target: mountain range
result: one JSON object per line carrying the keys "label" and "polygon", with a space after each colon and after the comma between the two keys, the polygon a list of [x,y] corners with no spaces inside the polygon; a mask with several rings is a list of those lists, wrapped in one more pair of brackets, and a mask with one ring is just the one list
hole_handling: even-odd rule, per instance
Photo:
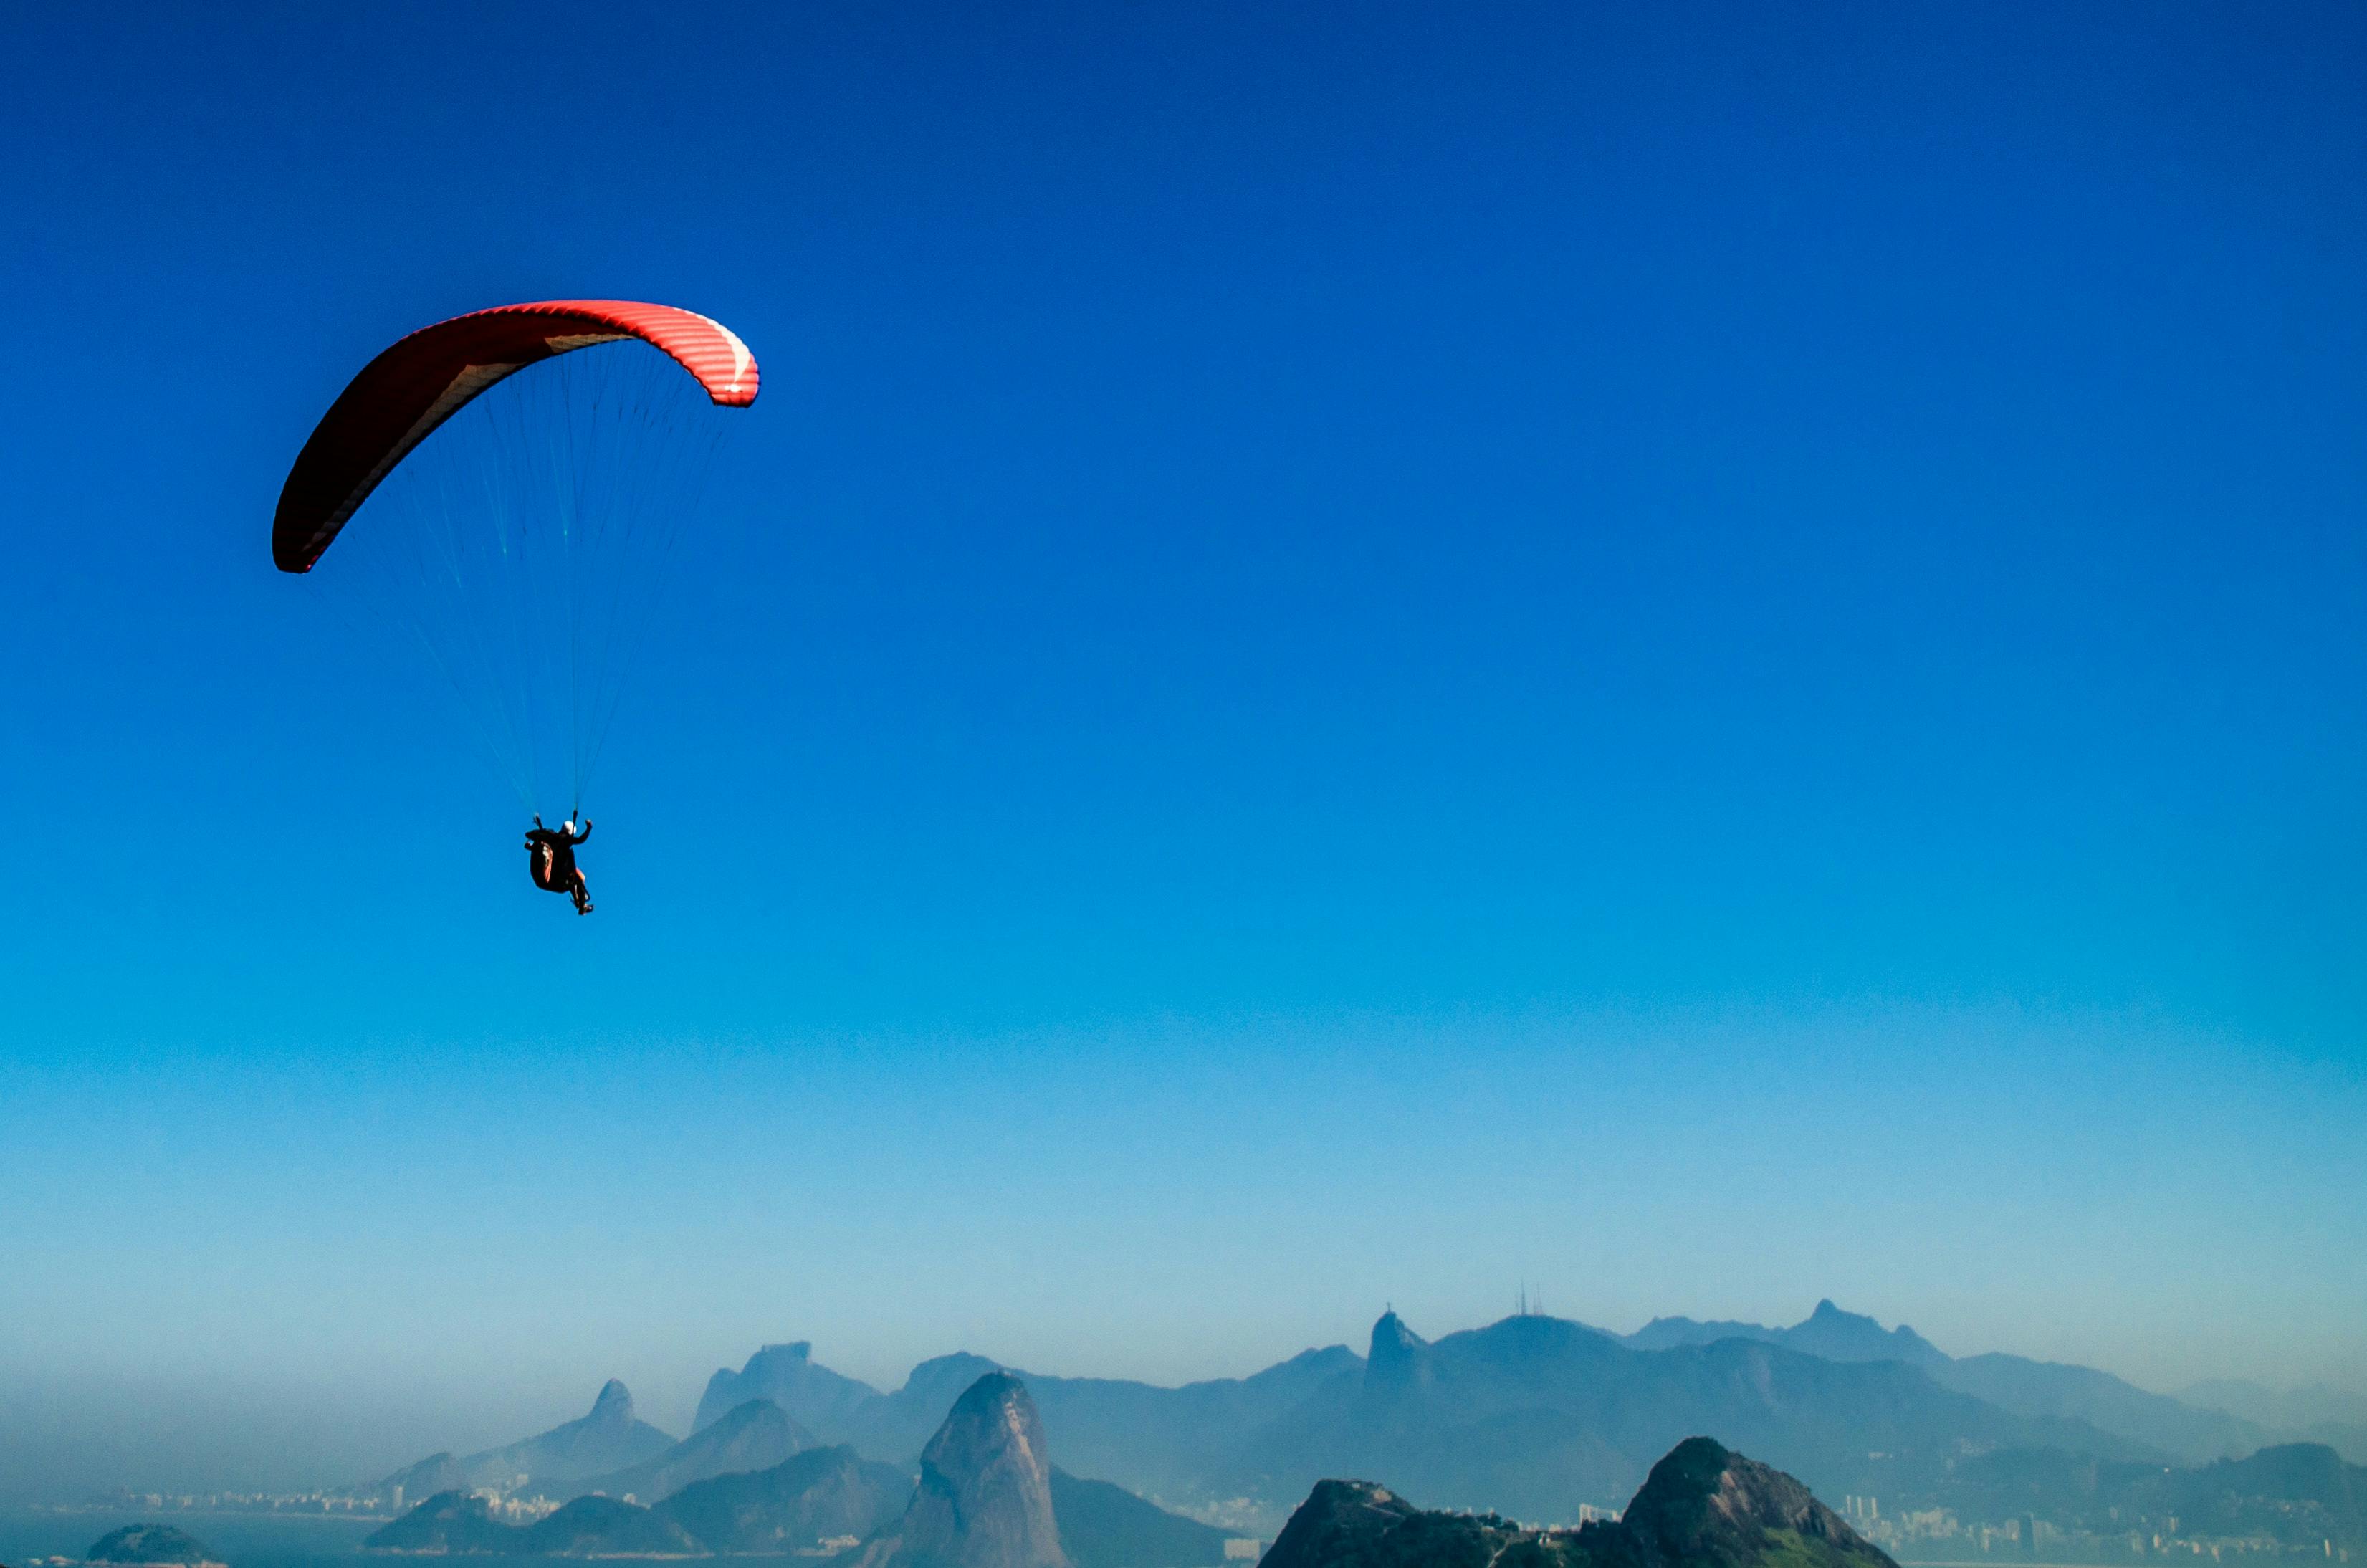
{"label": "mountain range", "polygon": [[[679,1442],[632,1417],[630,1395],[612,1381],[587,1416],[531,1438],[459,1460],[438,1454],[364,1491],[417,1496],[483,1486],[562,1500],[588,1492],[648,1500],[716,1474],[758,1471],[814,1445],[845,1445],[867,1460],[911,1469],[961,1393],[995,1372],[1024,1379],[1066,1469],[1152,1500],[1249,1528],[1270,1528],[1317,1478],[1382,1473],[1436,1503],[1556,1520],[1629,1494],[1672,1443],[1702,1431],[1743,1447],[1827,1494],[1931,1494],[1960,1460],[2000,1450],[2050,1452],[2102,1463],[2190,1464],[2250,1453],[2292,1435],[2288,1427],[2143,1391],[2105,1372],[2005,1355],[1951,1357],[1905,1325],[1889,1327],[1826,1301],[1789,1328],[1664,1316],[1626,1335],[1530,1312],[1428,1343],[1391,1312],[1376,1324],[1365,1356],[1341,1346],[1308,1350],[1250,1377],[1167,1386],[1035,1374],[965,1352],[923,1362],[889,1393],[817,1363],[808,1342],[774,1345],[710,1377],[689,1437]],[[2311,1401],[2230,1385],[2259,1415],[2339,1419],[2352,1412],[2330,1392]]]}
{"label": "mountain range", "polygon": [[[368,1538],[364,1550],[384,1553],[608,1558],[765,1555],[837,1556],[855,1568],[1211,1568],[1222,1558],[1225,1537],[1206,1525],[1165,1512],[1108,1483],[1077,1480],[1052,1468],[1039,1415],[1018,1380],[990,1372],[959,1394],[922,1452],[917,1475],[859,1456],[847,1447],[808,1448],[768,1468],[708,1476],[645,1506],[620,1496],[581,1494],[529,1526],[504,1522],[488,1495],[455,1490],[431,1497]],[[750,1400],[705,1430],[747,1433],[769,1429],[770,1402]]]}
{"label": "mountain range", "polygon": [[484,1488],[509,1491],[528,1482],[556,1483],[610,1474],[647,1461],[674,1447],[677,1439],[636,1416],[631,1394],[621,1381],[611,1380],[603,1386],[586,1415],[520,1441],[456,1459],[448,1453],[434,1454],[374,1483],[352,1489],[355,1495],[383,1498],[396,1494],[417,1499],[447,1491]]}
{"label": "mountain range", "polygon": [[2273,1432],[2295,1436],[2334,1448],[2353,1462],[2367,1463],[2367,1395],[2349,1392],[2320,1383],[2285,1391],[2272,1390],[2253,1381],[2213,1379],[2181,1390],[2178,1397],[2190,1405],[2224,1411]]}
{"label": "mountain range", "polygon": [[[1367,1372],[1366,1360],[1343,1346],[1309,1350],[1253,1376],[1163,1388],[1117,1380],[1069,1379],[1013,1368],[968,1352],[922,1362],[900,1389],[887,1394],[814,1362],[809,1343],[766,1346],[737,1371],[722,1368],[711,1377],[694,1424],[701,1427],[750,1397],[767,1397],[828,1440],[847,1442],[876,1457],[909,1462],[955,1393],[987,1370],[1008,1370],[1027,1380],[1048,1428],[1074,1466],[1153,1495],[1183,1499],[1246,1488],[1270,1497],[1256,1478],[1289,1458],[1277,1450],[1285,1433],[1340,1424]],[[2153,1456],[2185,1464],[2245,1454],[2283,1438],[2312,1437],[2367,1460],[2367,1427],[2349,1432],[2338,1423],[2351,1412],[2335,1401],[2312,1409],[2321,1425],[2264,1419],[2147,1392],[2103,1371],[2000,1353],[1953,1358],[1904,1324],[1891,1329],[1826,1301],[1791,1327],[1664,1316],[1626,1335],[1526,1313],[1481,1331],[1509,1347],[1557,1335],[1646,1357],[1709,1352],[1722,1344],[1752,1342],[1834,1365],[1897,1364],[1940,1391],[1967,1396],[2018,1422],[2000,1422],[1940,1400],[1913,1378],[1903,1382],[1900,1434],[1931,1445],[2052,1445],[2108,1458]],[[1664,1422],[1640,1443],[1563,1424],[1562,1441],[1588,1450],[1588,1485],[1607,1497],[1631,1489],[1672,1428]],[[1675,1386],[1703,1375],[1679,1359],[1659,1363],[1664,1377],[1629,1369],[1623,1381],[1670,1385],[1663,1406],[1699,1405]],[[1777,1463],[1819,1461],[1779,1437]],[[1876,1398],[1860,1379],[1830,1383]],[[1554,1331],[1506,1327],[1523,1324],[1560,1324]]]}
{"label": "mountain range", "polygon": [[750,1472],[769,1469],[796,1454],[821,1445],[771,1401],[758,1399],[742,1403],[713,1423],[638,1463],[575,1481],[574,1491],[629,1498],[666,1497],[697,1482],[734,1472]]}
{"label": "mountain range", "polygon": [[1808,1318],[1785,1329],[1733,1322],[1699,1323],[1684,1318],[1659,1318],[1623,1341],[1634,1348],[1659,1349],[1740,1338],[1773,1344],[1835,1362],[1895,1361],[1921,1369],[1939,1383],[2022,1416],[2074,1419],[2191,1462],[2248,1452],[2273,1439],[2271,1426],[2214,1408],[2142,1390],[2112,1375],[2087,1368],[1994,1352],[1960,1358],[1948,1356],[1904,1324],[1886,1331],[1873,1318],[1844,1312],[1829,1300],[1820,1301]]}
{"label": "mountain range", "polygon": [[[1672,1444],[1695,1432],[1716,1432],[1836,1495],[1938,1472],[1962,1452],[2044,1447],[2115,1460],[2162,1462],[2192,1456],[2203,1442],[2188,1407],[2090,1371],[2003,1358],[1951,1358],[1908,1328],[1890,1329],[1827,1303],[1789,1330],[1663,1318],[1627,1336],[1533,1313],[1427,1343],[1392,1312],[1376,1324],[1365,1357],[1341,1346],[1309,1350],[1251,1377],[1161,1388],[1125,1381],[1046,1377],[964,1353],[921,1363],[900,1389],[886,1394],[815,1362],[807,1343],[773,1346],[711,1378],[697,1417],[702,1426],[752,1398],[769,1398],[825,1441],[846,1442],[874,1459],[909,1463],[958,1391],[993,1370],[1024,1378],[1066,1466],[1162,1502],[1208,1512],[1229,1499],[1249,1499],[1251,1522],[1272,1519],[1322,1476],[1384,1473],[1438,1502],[1554,1520],[1628,1494]],[[1979,1379],[1995,1399],[1957,1386]]]}

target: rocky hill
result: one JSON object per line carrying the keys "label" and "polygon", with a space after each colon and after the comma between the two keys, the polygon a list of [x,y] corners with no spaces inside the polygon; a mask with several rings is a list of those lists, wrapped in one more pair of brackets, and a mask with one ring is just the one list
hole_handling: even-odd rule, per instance
{"label": "rocky hill", "polygon": [[718,1553],[768,1554],[816,1550],[822,1540],[867,1538],[900,1517],[914,1492],[911,1475],[899,1468],[863,1459],[843,1445],[805,1450],[780,1464],[758,1471],[723,1475],[692,1483],[657,1505],[660,1510],[705,1545]]}
{"label": "rocky hill", "polygon": [[763,1346],[738,1372],[720,1368],[711,1376],[693,1420],[695,1433],[722,1417],[728,1411],[752,1399],[768,1399],[829,1441],[845,1441],[863,1410],[884,1396],[869,1385],[812,1362],[810,1341]]}
{"label": "rocky hill", "polygon": [[1222,1559],[1223,1533],[1162,1509],[1110,1483],[1072,1478],[1049,1467],[1038,1418],[1018,1381],[991,1373],[960,1398],[926,1449],[918,1487],[908,1471],[863,1458],[847,1446],[806,1449],[770,1468],[703,1478],[647,1507],[619,1497],[581,1496],[530,1528],[504,1524],[483,1497],[459,1493],[440,1494],[368,1538],[366,1551],[413,1554],[640,1558],[703,1555],[812,1555],[861,1547],[854,1561],[877,1568],[1211,1568]]}
{"label": "rocky hill", "polygon": [[1111,1483],[1077,1479],[1055,1466],[1050,1474],[1050,1493],[1061,1546],[1073,1568],[1206,1568],[1222,1562],[1226,1532],[1167,1511]]}
{"label": "rocky hill", "polygon": [[2209,1380],[2181,1390],[2176,1397],[2188,1406],[2225,1412],[2267,1431],[2297,1440],[2319,1442],[2336,1449],[2349,1463],[2367,1464],[2367,1396],[2320,1383],[2280,1391],[2242,1380]]}
{"label": "rocky hill", "polygon": [[1591,1561],[1578,1547],[1578,1531],[1529,1529],[1492,1514],[1427,1512],[1374,1483],[1326,1479],[1316,1483],[1262,1561],[1259,1568],[1580,1568]]}
{"label": "rocky hill", "polygon": [[583,1496],[573,1500],[517,1534],[513,1551],[527,1556],[640,1557],[706,1555],[707,1549],[664,1513],[604,1496]]}
{"label": "rocky hill", "polygon": [[1713,1439],[1694,1437],[1679,1445],[1658,1464],[1617,1521],[1583,1528],[1580,1539],[1599,1538],[1601,1561],[1655,1568],[1746,1568],[1759,1563],[1794,1568],[1897,1568],[1886,1555],[1861,1539],[1849,1525],[1792,1476],[1727,1449]]}
{"label": "rocky hill", "polygon": [[486,1499],[456,1490],[435,1494],[368,1536],[362,1543],[363,1551],[426,1555],[507,1554],[516,1550],[515,1543],[522,1531],[495,1518]]}
{"label": "rocky hill", "polygon": [[646,1503],[672,1495],[691,1483],[725,1474],[768,1470],[801,1451],[817,1446],[814,1438],[768,1399],[746,1402],[687,1438],[640,1463],[571,1483],[573,1492],[631,1498]]}
{"label": "rocky hill", "polygon": [[1054,1512],[1048,1457],[1040,1419],[1024,1384],[1005,1374],[991,1372],[980,1377],[962,1394],[922,1454],[918,1488],[900,1520],[865,1545],[856,1568],[1068,1568]]}
{"label": "rocky hill", "polygon": [[85,1551],[85,1559],[87,1562],[117,1564],[175,1564],[186,1568],[221,1563],[220,1554],[187,1533],[162,1524],[138,1523],[108,1533]]}
{"label": "rocky hill", "polygon": [[1889,1558],[1864,1541],[1795,1480],[1703,1437],[1683,1441],[1656,1465],[1619,1521],[1589,1523],[1577,1529],[1528,1528],[1497,1515],[1425,1511],[1372,1483],[1329,1480],[1318,1483],[1264,1557],[1260,1568],[1896,1568]]}
{"label": "rocky hill", "polygon": [[870,1458],[909,1464],[930,1439],[956,1399],[982,1375],[1002,1371],[1023,1380],[1070,1469],[1141,1492],[1179,1492],[1178,1478],[1209,1469],[1211,1458],[1236,1447],[1241,1435],[1275,1422],[1335,1383],[1352,1387],[1364,1369],[1361,1358],[1343,1346],[1309,1350],[1246,1379],[1208,1380],[1172,1389],[1122,1380],[1059,1378],[1025,1371],[965,1352],[920,1363],[898,1391],[886,1394],[813,1362],[809,1343],[765,1346],[738,1372],[720,1369],[710,1380],[695,1424],[702,1427],[741,1400],[768,1397],[825,1442],[848,1442]]}
{"label": "rocky hill", "polygon": [[522,1440],[454,1460],[449,1454],[436,1454],[374,1483],[353,1489],[356,1495],[387,1498],[399,1484],[407,1497],[424,1497],[456,1489],[549,1490],[644,1463],[675,1446],[674,1437],[636,1417],[631,1395],[624,1384],[613,1379],[604,1385],[586,1415]]}

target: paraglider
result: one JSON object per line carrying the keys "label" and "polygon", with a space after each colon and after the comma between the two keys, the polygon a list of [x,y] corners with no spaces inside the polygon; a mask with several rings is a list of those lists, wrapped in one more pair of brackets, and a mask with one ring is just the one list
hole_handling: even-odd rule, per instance
{"label": "paraglider", "polygon": [[[505,306],[459,316],[410,334],[371,359],[330,406],[300,449],[284,484],[273,525],[272,557],[280,571],[317,581],[351,623],[378,621],[445,680],[536,824],[527,836],[537,887],[571,895],[580,915],[593,907],[572,850],[589,835],[580,806],[719,436],[715,408],[746,408],[758,394],[758,367],[743,341],[715,320],[675,307],[632,301],[572,300]],[[545,829],[538,812],[563,802],[565,829]],[[368,503],[367,527],[349,528]]]}
{"label": "paraglider", "polygon": [[565,822],[560,830],[546,830],[538,814],[534,816],[532,828],[527,831],[525,846],[530,854],[530,876],[536,886],[547,892],[565,893],[572,898],[578,915],[593,913],[585,877],[574,860],[573,848],[588,841],[593,824],[586,818],[579,834],[574,821]]}

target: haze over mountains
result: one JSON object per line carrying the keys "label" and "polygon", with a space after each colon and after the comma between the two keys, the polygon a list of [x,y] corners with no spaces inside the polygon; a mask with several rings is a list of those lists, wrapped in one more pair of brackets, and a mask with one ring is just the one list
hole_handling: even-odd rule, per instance
{"label": "haze over mountains", "polygon": [[[911,1469],[964,1392],[992,1373],[1022,1378],[1067,1471],[1175,1508],[1269,1528],[1319,1478],[1384,1475],[1433,1506],[1501,1510],[1529,1519],[1567,1519],[1626,1497],[1675,1444],[1704,1432],[1748,1450],[1830,1495],[1931,1495],[1965,1459],[2003,1451],[2056,1454],[2066,1463],[2195,1464],[2250,1453],[2296,1434],[2246,1416],[2146,1392],[2102,1371],[1998,1354],[1952,1358],[1903,1324],[1891,1328],[1826,1301],[1790,1327],[1662,1317],[1625,1336],[1530,1312],[1428,1342],[1391,1312],[1376,1323],[1364,1355],[1341,1346],[1308,1350],[1251,1376],[1164,1388],[1124,1380],[1064,1378],[1011,1369],[968,1352],[925,1360],[891,1393],[830,1369],[804,1342],[772,1346],[710,1377],[690,1436],[679,1441],[633,1416],[630,1395],[612,1381],[585,1417],[522,1441],[459,1459],[437,1454],[359,1492],[414,1499],[444,1490],[485,1487],[563,1500],[592,1492],[647,1501],[718,1476],[762,1471],[813,1447],[842,1445],[868,1461]],[[2257,1390],[2256,1413],[2340,1416],[2339,1396],[2281,1406]]]}
{"label": "haze over mountains", "polygon": [[1340,1346],[1308,1351],[1251,1377],[1161,1388],[1125,1381],[1052,1377],[961,1353],[921,1363],[899,1390],[886,1393],[816,1362],[807,1343],[771,1346],[710,1379],[697,1418],[703,1426],[752,1397],[769,1398],[826,1441],[844,1441],[874,1457],[908,1463],[956,1392],[990,1369],[1024,1377],[1067,1466],[1170,1503],[1205,1506],[1229,1497],[1276,1506],[1323,1475],[1383,1474],[1437,1506],[1493,1507],[1536,1518],[1572,1517],[1579,1503],[1607,1506],[1634,1490],[1658,1458],[1688,1435],[1712,1432],[1836,1495],[1924,1486],[1965,1453],[2034,1448],[2112,1461],[2202,1463],[2299,1436],[2295,1431],[2139,1389],[2109,1373],[1999,1353],[1954,1358],[1903,1324],[1893,1329],[1825,1301],[1790,1327],[1662,1317],[1625,1335],[1531,1313],[1428,1343],[1391,1312],[1376,1323],[1365,1356]]}
{"label": "haze over mountains", "polygon": [[[365,1549],[378,1553],[596,1558],[674,1558],[761,1551],[824,1558],[850,1568],[1213,1568],[1226,1554],[1226,1538],[1098,1482],[1078,1483],[1053,1468],[1040,1415],[1020,1380],[990,1371],[964,1389],[923,1449],[914,1479],[836,1449],[810,1449],[766,1471],[707,1479],[650,1506],[601,1495],[580,1496],[528,1526],[499,1521],[484,1495],[441,1494],[371,1536]],[[1795,1479],[1695,1437],[1660,1459],[1620,1520],[1588,1522],[1577,1529],[1529,1528],[1494,1514],[1425,1512],[1372,1482],[1320,1480],[1297,1506],[1264,1562],[1273,1568],[1896,1568]],[[750,1429],[747,1401],[708,1429]]]}
{"label": "haze over mountains", "polygon": [[651,1460],[675,1446],[674,1437],[636,1416],[631,1395],[622,1382],[612,1379],[602,1388],[586,1415],[528,1438],[458,1459],[447,1453],[432,1454],[370,1487],[355,1489],[362,1494],[390,1494],[398,1487],[407,1497],[417,1498],[446,1491],[486,1487],[507,1491],[527,1482],[562,1483],[607,1474]]}
{"label": "haze over mountains", "polygon": [[[765,1554],[838,1557],[854,1568],[1208,1568],[1222,1558],[1226,1537],[1203,1524],[1167,1513],[1106,1483],[1076,1481],[1053,1468],[1038,1415],[1018,1380],[989,1372],[960,1394],[921,1454],[917,1474],[861,1458],[844,1446],[806,1449],[763,1471],[732,1472],[697,1481],[647,1506],[619,1496],[580,1495],[530,1524],[500,1518],[489,1494],[453,1490],[430,1497],[368,1539],[366,1551],[411,1555],[656,1557]],[[769,1426],[752,1412],[778,1411],[766,1401],[740,1405],[706,1430],[759,1431]]]}

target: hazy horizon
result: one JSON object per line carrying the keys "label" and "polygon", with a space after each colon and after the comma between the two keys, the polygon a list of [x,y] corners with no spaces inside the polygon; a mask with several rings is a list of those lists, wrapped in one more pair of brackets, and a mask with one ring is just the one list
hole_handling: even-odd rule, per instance
{"label": "hazy horizon", "polygon": [[[1187,1030],[914,1043],[885,1056],[841,1040],[791,1061],[739,1047],[421,1061],[381,1051],[340,1064],[355,1113],[308,1128],[311,1066],[145,1066],[143,1101],[79,1111],[53,1098],[9,1157],[56,1202],[31,1233],[46,1290],[16,1277],[13,1385],[39,1367],[48,1406],[111,1390],[113,1412],[76,1428],[118,1441],[180,1408],[196,1432],[216,1401],[308,1453],[369,1410],[389,1434],[351,1449],[409,1458],[493,1446],[582,1414],[603,1380],[621,1377],[649,1419],[681,1432],[708,1375],[769,1344],[806,1338],[823,1365],[891,1390],[917,1360],[965,1349],[1037,1372],[1180,1381],[1249,1373],[1309,1346],[1363,1341],[1385,1304],[1429,1338],[1503,1317],[1523,1287],[1552,1313],[1624,1333],[1659,1314],[1791,1324],[1824,1296],[1962,1355],[1994,1350],[2095,1366],[2165,1393],[2209,1377],[2367,1386],[2350,1297],[2295,1298],[2302,1270],[2339,1282],[2361,1267],[2339,1243],[2362,1170],[2356,1086],[2266,1067],[2155,1101],[2180,1132],[2183,1178],[2152,1155],[2163,1131],[2118,1115],[2125,1022],[2085,1019],[2077,1033],[1999,1013],[1779,1028],[1750,1018],[1260,1028],[1256,1051]],[[359,1176],[245,1211],[210,1199],[205,1235],[181,1236],[187,1209],[112,1212],[62,1200],[107,1179],[151,1191],[163,1160],[205,1192],[234,1180],[232,1151],[269,1134],[295,1168]],[[1711,1112],[1685,1085],[1697,1071],[1793,1108],[1779,1118],[1750,1096]],[[1307,1122],[1301,1081],[1360,1108],[1353,1125]],[[1717,1130],[1723,1157],[1707,1165],[1661,1136],[1666,1124]],[[180,1284],[166,1312],[123,1272],[162,1263]],[[110,1175],[74,1159],[104,1134],[142,1158]],[[1568,1136],[1472,1143],[1472,1127],[1534,1128],[1544,1114]],[[169,1108],[195,1075],[211,1122],[200,1137]],[[1805,1163],[1797,1129],[1832,1117],[1849,1134]],[[531,1103],[566,1110],[542,1129],[515,1119]],[[1923,1043],[1911,1075],[1895,1055],[1902,1037]],[[1287,1183],[1291,1202],[1261,1208],[1251,1195]],[[663,1127],[698,1127],[697,1141],[652,1142]],[[2140,1257],[2158,1288],[2132,1288]],[[1958,1187],[1970,1153],[1983,1180]]]}
{"label": "hazy horizon", "polygon": [[[1247,1376],[1301,1353],[1339,1346],[1363,1357],[1373,1320],[1391,1310],[1427,1340],[1484,1326],[1514,1314],[1517,1305],[1466,1322],[1425,1324],[1392,1300],[1350,1335],[1311,1341],[1251,1361],[1165,1378],[1141,1378],[1114,1366],[1033,1364],[973,1345],[948,1345],[902,1366],[867,1369],[800,1334],[751,1344],[684,1384],[680,1358],[641,1361],[640,1381],[621,1367],[568,1381],[569,1369],[545,1363],[508,1386],[491,1381],[473,1403],[459,1401],[448,1389],[409,1387],[407,1401],[385,1388],[348,1393],[312,1376],[211,1390],[165,1377],[76,1386],[72,1378],[22,1378],[0,1385],[15,1422],[0,1446],[0,1502],[72,1502],[109,1490],[304,1490],[374,1480],[433,1451],[467,1453],[494,1447],[581,1416],[610,1377],[628,1385],[639,1416],[677,1436],[686,1435],[709,1374],[737,1369],[759,1348],[807,1340],[814,1362],[888,1392],[901,1387],[920,1359],[967,1351],[1037,1376],[1120,1378],[1164,1384]],[[1535,1283],[1523,1283],[1528,1311],[1616,1334],[1634,1333],[1649,1320],[1614,1324],[1557,1309]],[[1785,1326],[1808,1316],[1812,1302],[1788,1314],[1672,1310],[1657,1315]],[[1950,1356],[2022,1352],[2011,1345],[1940,1346]],[[1874,1317],[1887,1330],[1899,1322],[1837,1299],[1840,1309]],[[2177,1397],[2184,1386],[2147,1389]],[[96,1467],[129,1463],[119,1475]]]}

